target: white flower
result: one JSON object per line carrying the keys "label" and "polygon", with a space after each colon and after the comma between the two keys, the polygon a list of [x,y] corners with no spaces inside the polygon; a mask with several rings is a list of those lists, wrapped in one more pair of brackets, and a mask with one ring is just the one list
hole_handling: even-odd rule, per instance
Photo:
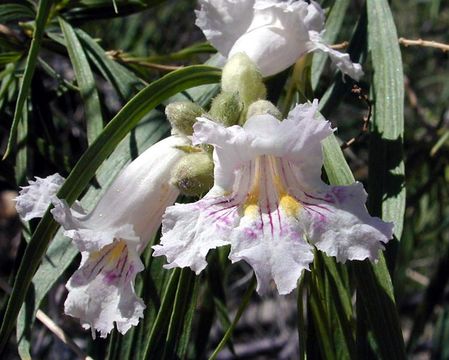
{"label": "white flower", "polygon": [[230,259],[234,262],[244,259],[254,269],[258,282],[257,292],[264,293],[269,289],[270,282],[274,281],[280,294],[287,294],[295,288],[297,281],[304,269],[308,269],[313,259],[313,246],[342,262],[349,260],[377,259],[379,251],[392,236],[392,224],[370,216],[365,208],[366,194],[360,182],[349,186],[330,186],[321,181],[321,170],[323,162],[321,141],[333,132],[329,122],[318,118],[316,99],[313,104],[298,105],[290,113],[287,119],[281,122],[269,114],[252,116],[243,127],[235,126],[227,128],[201,117],[194,127],[194,143],[206,143],[214,145],[215,181],[214,187],[203,199],[191,204],[177,204],[167,208],[163,221],[161,244],[154,246],[154,256],[166,255],[168,262],[165,268],[180,267],[189,267],[197,273],[201,272],[207,264],[205,258],[209,250],[224,245],[231,244]]}
{"label": "white flower", "polygon": [[[65,201],[53,196],[48,197],[46,201],[47,207],[50,201],[56,206],[51,211],[56,221],[64,227],[64,234],[71,238],[82,254],[80,267],[69,280],[66,286],[69,291],[65,304],[65,313],[78,318],[85,329],[92,328],[92,335],[99,331],[101,337],[106,337],[116,323],[118,331],[124,334],[131,326],[135,326],[143,315],[145,304],[135,295],[134,282],[136,274],[144,269],[139,257],[148,242],[160,225],[162,216],[167,206],[173,204],[180,191],[169,182],[172,167],[184,156],[184,152],[175,147],[189,144],[187,137],[171,136],[157,143],[144,152],[121,172],[99,201],[94,209],[88,214],[76,203],[71,209]],[[42,184],[45,180],[35,182],[40,185],[36,190],[49,193]],[[20,196],[17,201],[18,207],[25,201],[30,200]],[[28,190],[26,195],[32,191]]]}
{"label": "white flower", "polygon": [[246,0],[200,0],[201,9],[195,12],[197,16],[196,25],[200,27],[207,38],[223,56],[229,58],[236,53],[245,52],[257,65],[263,76],[268,76],[278,73],[292,65],[302,56],[307,53],[318,50],[328,53],[332,60],[341,71],[357,80],[364,74],[360,65],[352,63],[348,54],[344,54],[332,49],[322,41],[322,34],[324,30],[324,14],[322,8],[313,0],[309,5],[306,1]]}

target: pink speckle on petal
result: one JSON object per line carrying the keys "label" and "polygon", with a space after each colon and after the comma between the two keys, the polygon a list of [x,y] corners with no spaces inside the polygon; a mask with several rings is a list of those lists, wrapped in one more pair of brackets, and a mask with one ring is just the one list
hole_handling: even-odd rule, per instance
{"label": "pink speckle on petal", "polygon": [[117,278],[119,278],[119,277],[115,270],[112,270],[107,272],[104,277],[104,280],[107,285],[111,285],[116,282]]}
{"label": "pink speckle on petal", "polygon": [[253,240],[257,239],[257,233],[251,228],[245,228],[244,230],[245,234],[249,239]]}

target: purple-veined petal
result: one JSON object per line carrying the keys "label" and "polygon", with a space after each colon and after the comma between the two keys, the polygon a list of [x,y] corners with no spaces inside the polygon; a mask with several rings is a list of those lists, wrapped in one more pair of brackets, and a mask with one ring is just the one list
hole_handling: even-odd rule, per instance
{"label": "purple-veined petal", "polygon": [[[168,208],[164,216],[163,221],[162,235],[160,245],[153,246],[154,251],[153,256],[166,256],[168,263],[164,268],[182,267],[190,267],[197,275],[207,266],[206,257],[210,249],[229,244],[229,232],[233,222],[235,221],[235,213],[232,208],[225,211],[221,211],[221,207],[215,205],[206,198],[194,204],[177,204]],[[218,204],[221,201],[217,199]]]}
{"label": "purple-veined petal", "polygon": [[65,314],[78,318],[85,329],[92,328],[92,335],[95,339],[95,332],[99,331],[102,338],[106,337],[113,328],[115,323],[119,332],[125,334],[132,326],[136,326],[143,315],[144,305],[141,299],[136,296],[133,285],[136,274],[144,269],[137,253],[123,239],[110,244],[95,252],[82,252],[83,259],[79,269],[72,275],[66,286],[69,291],[65,304]]}
{"label": "purple-veined petal", "polygon": [[303,212],[302,221],[305,225],[309,241],[322,251],[331,256],[335,256],[338,262],[349,260],[361,260],[368,259],[372,261],[378,260],[379,250],[384,250],[384,245],[393,237],[393,223],[387,223],[376,217],[370,216],[365,206],[367,195],[361,183],[356,183],[349,186],[329,186],[327,191],[315,194],[309,194],[311,212]]}

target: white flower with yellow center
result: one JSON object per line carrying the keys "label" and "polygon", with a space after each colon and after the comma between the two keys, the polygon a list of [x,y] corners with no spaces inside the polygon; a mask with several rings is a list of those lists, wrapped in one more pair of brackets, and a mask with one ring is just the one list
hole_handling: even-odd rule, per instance
{"label": "white flower with yellow center", "polygon": [[93,337],[98,330],[101,337],[106,337],[116,324],[118,331],[124,334],[133,326],[137,325],[145,307],[141,299],[136,296],[134,289],[135,275],[144,268],[139,256],[160,225],[163,214],[167,206],[173,204],[179,194],[179,190],[169,183],[172,168],[185,154],[176,147],[190,144],[188,138],[179,136],[171,136],[153,145],[130,164],[120,173],[91,212],[87,214],[78,203],[70,208],[65,201],[57,198],[56,194],[64,179],[56,174],[44,179],[38,179],[29,186],[22,189],[17,200],[17,206],[23,219],[42,216],[51,201],[55,207],[51,211],[56,221],[64,227],[64,234],[71,238],[80,251],[82,256],[80,267],[69,280],[66,286],[69,291],[65,304],[65,313],[78,318],[85,329],[91,328]]}
{"label": "white flower with yellow center", "polygon": [[306,1],[246,0],[200,0],[201,9],[196,12],[197,17],[196,24],[202,30],[206,37],[223,56],[229,58],[238,53],[245,52],[258,67],[264,77],[278,73],[292,65],[303,55],[318,50],[328,53],[331,59],[342,72],[357,80],[364,74],[360,65],[352,62],[347,54],[341,53],[333,49],[323,42],[322,37],[324,30],[324,11],[314,0],[309,5]]}
{"label": "white flower with yellow center", "polygon": [[229,258],[234,262],[244,260],[254,269],[258,282],[257,292],[265,293],[273,280],[280,294],[287,294],[295,288],[298,279],[313,260],[313,246],[342,262],[349,260],[377,259],[379,250],[392,238],[392,224],[370,216],[365,208],[366,194],[360,182],[349,186],[330,186],[321,181],[321,170],[323,162],[321,141],[333,132],[328,121],[318,118],[318,101],[312,104],[297,105],[290,113],[287,119],[281,122],[272,115],[255,115],[249,118],[243,127],[235,126],[226,128],[205,118],[200,118],[194,128],[193,142],[197,144],[207,143],[214,145],[214,186],[204,198],[192,204],[177,204],[167,208],[163,221],[161,244],[154,246],[154,256],[166,256],[168,263],[166,267],[189,267],[199,274],[207,265],[205,258],[209,250],[224,245],[231,245]]}

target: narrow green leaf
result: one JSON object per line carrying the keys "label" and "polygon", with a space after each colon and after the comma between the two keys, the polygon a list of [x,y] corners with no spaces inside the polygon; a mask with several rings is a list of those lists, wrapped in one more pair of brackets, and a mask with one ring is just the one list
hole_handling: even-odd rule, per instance
{"label": "narrow green leaf", "polygon": [[240,318],[247,306],[256,287],[256,279],[254,275],[249,285],[247,290],[243,296],[241,303],[235,316],[231,324],[226,331],[222,339],[213,352],[209,358],[209,360],[215,360],[219,353],[230,339],[237,324]]}
{"label": "narrow green leaf", "polygon": [[336,356],[333,341],[333,333],[330,332],[330,327],[328,323],[329,315],[324,308],[322,298],[320,295],[319,290],[320,285],[316,283],[316,274],[312,273],[312,280],[310,283],[310,293],[308,299],[309,305],[311,312],[313,324],[319,338],[317,342],[321,352],[323,359],[336,359]]}
{"label": "narrow green leaf", "polygon": [[193,321],[194,316],[196,312],[196,308],[199,291],[199,282],[196,277],[194,280],[194,285],[191,298],[186,310],[184,320],[184,325],[179,337],[176,355],[180,359],[185,359],[189,348],[189,341],[191,336]]}
{"label": "narrow green leaf", "polygon": [[[357,289],[360,296],[358,300],[362,302],[368,316],[368,321],[373,331],[374,336],[380,351],[385,359],[405,359],[404,345],[397,311],[394,298],[394,293],[390,275],[387,268],[383,254],[381,253],[377,264],[372,264],[367,261],[361,262],[354,262],[355,275],[357,282]],[[323,141],[324,165],[330,183],[336,185],[347,185],[354,182],[354,178],[344,158],[344,156],[334,135],[332,135]]]}
{"label": "narrow green leaf", "polygon": [[103,48],[85,32],[80,29],[76,29],[75,31],[85,50],[89,58],[106,79],[112,84],[122,99],[127,100],[145,85],[142,81],[136,75],[120,64],[110,59],[106,54]]}
{"label": "narrow green leaf", "polygon": [[161,338],[166,332],[166,327],[169,321],[172,306],[178,286],[178,282],[181,270],[178,268],[173,270],[164,294],[161,301],[161,305],[148,338],[147,346],[146,346],[144,359],[150,360],[148,359],[160,358],[163,348],[156,346]]}
{"label": "narrow green leaf", "polygon": [[19,121],[18,130],[18,150],[16,156],[15,172],[16,178],[16,183],[19,185],[25,185],[26,181],[26,177],[28,170],[28,149],[27,145],[28,133],[28,101],[25,101],[22,111],[22,115]]}
{"label": "narrow green leaf", "polygon": [[35,14],[31,8],[27,6],[20,4],[11,3],[7,4],[0,5],[0,23],[7,23],[13,21],[27,19],[33,19],[35,16]]}
{"label": "narrow green leaf", "polygon": [[3,159],[7,158],[10,154],[15,146],[17,135],[17,129],[24,104],[28,95],[32,79],[37,62],[38,55],[48,16],[49,16],[50,8],[53,2],[52,0],[40,0],[39,3],[37,12],[35,29],[28,55],[22,80],[20,86],[13,119],[7,146]]}
{"label": "narrow green leaf", "polygon": [[[112,152],[117,145],[136,124],[141,120],[143,116],[167,98],[185,89],[203,84],[220,82],[221,73],[219,69],[208,66],[190,66],[170,73],[149,85],[128,102],[118,114],[113,118],[100,135],[86,151],[76,165],[57,195],[61,198],[72,204],[86,187],[100,165]],[[23,302],[35,271],[47,249],[49,243],[58,227],[48,210],[37,227],[25,251],[21,264],[19,268],[0,331],[0,351],[3,349],[12,330],[21,306]]]}
{"label": "narrow green leaf", "polygon": [[[185,329],[184,347],[187,345],[190,332],[190,328],[192,317],[192,313],[187,312],[196,306],[196,300],[195,293],[193,292],[196,280],[195,274],[188,268],[181,270],[181,273],[174,301],[172,307],[172,311],[165,341],[162,359],[167,359],[176,358],[178,352],[177,350],[178,342]],[[190,314],[190,318],[185,316]],[[183,328],[187,325],[187,329]]]}
{"label": "narrow green leaf", "polygon": [[89,145],[96,139],[103,129],[103,121],[101,107],[98,92],[96,88],[95,80],[85,53],[83,48],[70,24],[60,17],[58,20],[66,41],[67,48],[71,62],[73,67],[83,103],[84,103],[85,115],[87,126],[87,137]]}
{"label": "narrow green leaf", "polygon": [[97,20],[101,18],[108,18],[127,15],[145,10],[155,6],[164,1],[165,0],[116,0],[116,2],[118,13],[115,9],[111,0],[81,0],[79,1],[69,1],[66,8],[64,11],[64,17],[70,20]]}
{"label": "narrow green leaf", "polygon": [[404,84],[401,54],[395,25],[388,1],[384,0],[367,0],[368,24],[368,41],[374,73],[371,92],[373,96],[374,104],[372,123],[372,129],[370,135],[370,159],[369,178],[370,208],[375,215],[381,215],[384,220],[394,222],[394,229],[395,237],[399,240],[402,234],[405,205],[405,195],[403,149],[404,117],[403,113],[404,95]]}

